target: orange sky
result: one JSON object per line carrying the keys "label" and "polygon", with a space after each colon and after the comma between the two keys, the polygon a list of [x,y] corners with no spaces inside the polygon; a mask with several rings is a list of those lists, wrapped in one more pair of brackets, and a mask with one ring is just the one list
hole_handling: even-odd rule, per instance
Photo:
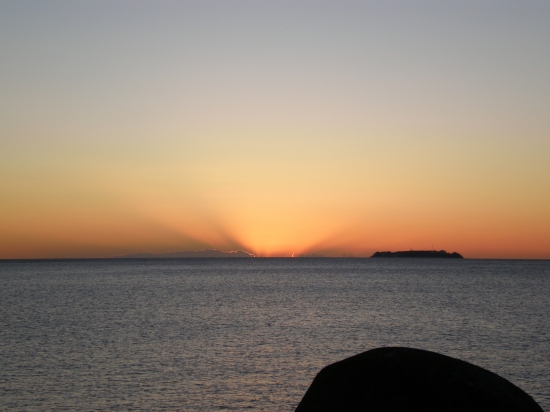
{"label": "orange sky", "polygon": [[0,236],[1,258],[76,257],[98,257],[140,252],[164,252],[210,248],[225,250],[244,249],[260,256],[288,256],[305,253],[369,255],[377,250],[440,249],[459,252],[468,257],[515,258],[548,258],[550,249],[550,192],[537,190],[546,184],[543,177],[548,166],[533,160],[523,163],[521,170],[508,171],[507,158],[519,157],[523,147],[511,147],[509,153],[493,153],[502,164],[486,165],[485,160],[492,148],[473,157],[468,150],[481,149],[478,143],[450,146],[428,140],[418,148],[406,147],[370,150],[361,145],[351,148],[322,148],[307,162],[301,162],[309,149],[296,147],[286,156],[286,148],[278,155],[252,157],[239,151],[231,160],[214,152],[194,161],[179,159],[183,151],[153,159],[141,154],[117,155],[113,160],[106,154],[74,154],[56,159],[40,150],[24,164],[17,167],[3,163],[4,170],[11,167],[10,179],[1,183],[7,201],[3,203]]}
{"label": "orange sky", "polygon": [[23,258],[103,257],[144,252],[160,253],[211,248],[226,250],[244,249],[261,257],[313,253],[367,256],[378,250],[443,249],[474,258],[550,258],[550,42],[550,7],[546,3],[517,6],[512,2],[492,2],[488,5],[440,5],[425,9],[402,1],[391,5],[344,3],[336,9],[325,3],[313,8],[305,4],[240,2],[231,7],[216,1],[203,5],[183,2],[154,7],[138,1],[124,9],[105,3],[36,3],[36,10],[16,2],[0,4],[0,48],[2,53],[0,105],[0,259]]}

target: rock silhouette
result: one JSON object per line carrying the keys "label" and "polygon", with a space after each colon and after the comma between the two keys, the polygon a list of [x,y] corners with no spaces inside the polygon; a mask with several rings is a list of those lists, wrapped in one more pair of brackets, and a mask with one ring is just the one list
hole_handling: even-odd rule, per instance
{"label": "rock silhouette", "polygon": [[526,393],[505,379],[485,369],[457,359],[432,352],[417,349],[398,347],[385,347],[371,350],[330,365],[321,370],[317,375],[298,406],[295,412],[348,412],[352,411],[387,412],[415,411],[436,412],[454,411],[483,412],[543,412],[542,408]]}

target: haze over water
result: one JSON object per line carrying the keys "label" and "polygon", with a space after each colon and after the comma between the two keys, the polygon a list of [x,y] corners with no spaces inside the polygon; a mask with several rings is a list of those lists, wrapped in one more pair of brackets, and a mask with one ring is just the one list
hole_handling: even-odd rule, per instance
{"label": "haze over water", "polygon": [[13,411],[72,410],[227,410],[292,411],[319,370],[327,364],[378,346],[408,346],[431,350],[472,362],[499,374],[529,393],[546,410],[550,410],[550,261],[512,261],[405,259],[180,259],[120,260],[30,261],[0,261],[0,406]]}

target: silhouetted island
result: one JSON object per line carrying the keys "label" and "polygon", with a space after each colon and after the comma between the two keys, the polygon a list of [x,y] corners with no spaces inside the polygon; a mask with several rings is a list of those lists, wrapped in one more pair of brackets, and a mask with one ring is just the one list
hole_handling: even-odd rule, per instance
{"label": "silhouetted island", "polygon": [[408,251],[402,251],[392,252],[388,251],[380,252],[376,252],[370,257],[375,258],[381,257],[398,258],[458,258],[463,259],[463,256],[456,252],[449,253],[444,250],[437,251],[435,250],[412,250]]}

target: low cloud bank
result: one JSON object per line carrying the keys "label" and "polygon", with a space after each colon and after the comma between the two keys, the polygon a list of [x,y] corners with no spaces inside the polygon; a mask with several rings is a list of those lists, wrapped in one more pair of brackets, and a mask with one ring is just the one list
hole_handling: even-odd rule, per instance
{"label": "low cloud bank", "polygon": [[158,254],[154,253],[139,253],[120,256],[120,258],[253,258],[255,255],[242,250],[224,252],[216,249],[210,249],[212,250],[190,251],[186,251],[163,253]]}

